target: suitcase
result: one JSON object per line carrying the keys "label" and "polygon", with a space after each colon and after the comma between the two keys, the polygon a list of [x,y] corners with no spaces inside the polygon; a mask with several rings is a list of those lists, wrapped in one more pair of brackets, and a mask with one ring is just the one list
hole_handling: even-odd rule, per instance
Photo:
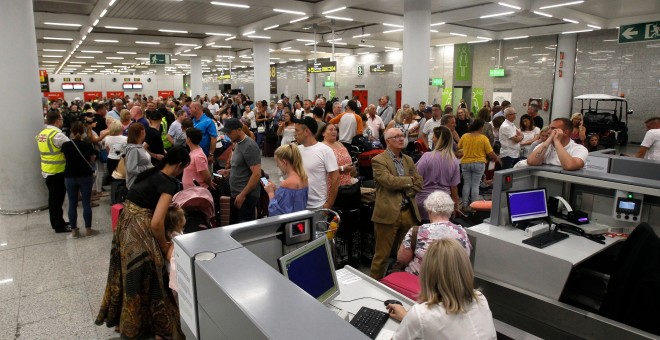
{"label": "suitcase", "polygon": [[359,174],[368,180],[373,179],[372,161],[373,157],[377,156],[385,151],[384,149],[376,149],[368,151],[358,154],[357,156],[359,168]]}
{"label": "suitcase", "polygon": [[112,231],[114,232],[116,229],[116,225],[118,221],[120,214],[124,207],[123,203],[116,203],[111,206],[111,215]]}
{"label": "suitcase", "polygon": [[220,226],[226,226],[230,224],[230,196],[221,196],[220,199]]}

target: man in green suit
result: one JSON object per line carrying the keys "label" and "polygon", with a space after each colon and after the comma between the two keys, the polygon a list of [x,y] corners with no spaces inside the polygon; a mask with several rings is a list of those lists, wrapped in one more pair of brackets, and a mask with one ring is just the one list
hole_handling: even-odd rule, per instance
{"label": "man in green suit", "polygon": [[392,128],[385,131],[384,136],[387,147],[386,151],[372,159],[373,174],[376,185],[376,195],[374,211],[372,217],[376,238],[375,253],[372,261],[370,275],[375,279],[382,278],[387,268],[389,256],[393,249],[398,249],[405,235],[412,226],[419,223],[420,219],[419,211],[415,202],[415,196],[422,188],[423,180],[417,171],[412,158],[402,153],[405,137],[401,130],[396,128]]}

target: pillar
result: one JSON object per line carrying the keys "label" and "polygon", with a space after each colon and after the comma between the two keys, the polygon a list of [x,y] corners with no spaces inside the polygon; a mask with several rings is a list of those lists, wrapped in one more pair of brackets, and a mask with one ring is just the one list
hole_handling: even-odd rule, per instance
{"label": "pillar", "polygon": [[[0,150],[0,213],[21,213],[33,211],[47,206],[47,191],[44,180],[41,175],[39,152],[34,138],[44,127],[42,100],[39,81],[37,51],[33,7],[32,1],[8,1],[3,4],[3,14],[7,16],[0,23],[0,43],[4,46],[11,46],[11,50],[3,54],[3,60],[0,64],[0,73],[5,81],[0,82],[0,93],[22,106],[20,113],[8,105],[0,106],[0,116],[5,123],[0,125],[0,144],[4,145]],[[21,34],[11,34],[7,32],[21,32]]]}
{"label": "pillar", "polygon": [[404,1],[404,20],[403,43],[402,84],[402,104],[408,103],[412,107],[416,107],[418,102],[423,100],[428,102],[430,58],[430,35],[431,13],[431,0],[417,0],[413,1]]}
{"label": "pillar", "polygon": [[312,105],[314,104],[314,100],[317,94],[316,89],[316,74],[314,73],[307,73],[307,98],[311,100],[312,100]]}
{"label": "pillar", "polygon": [[570,118],[571,114],[573,99],[573,89],[575,69],[577,45],[577,34],[559,34],[556,52],[555,72],[554,77],[553,91],[550,116],[550,120],[557,118]]}
{"label": "pillar", "polygon": [[270,58],[269,43],[262,41],[253,41],[253,61],[254,83],[254,93],[252,97],[255,100],[269,100],[270,96]]}
{"label": "pillar", "polygon": [[201,57],[197,56],[198,57],[190,57],[190,67],[191,65],[190,81],[191,97],[195,97],[198,95],[202,96],[204,95],[202,83],[202,68]]}

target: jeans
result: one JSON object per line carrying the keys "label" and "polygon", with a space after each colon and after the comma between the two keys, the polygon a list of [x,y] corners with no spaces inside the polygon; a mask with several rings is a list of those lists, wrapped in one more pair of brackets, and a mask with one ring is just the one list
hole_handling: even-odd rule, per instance
{"label": "jeans", "polygon": [[83,217],[86,228],[91,228],[92,224],[92,218],[91,199],[92,187],[94,183],[94,177],[69,177],[65,178],[66,191],[67,193],[69,204],[68,211],[68,215],[72,230],[77,228],[77,213],[78,193],[79,191],[82,197]]}
{"label": "jeans", "polygon": [[247,195],[240,209],[235,206],[235,197],[230,197],[230,223],[232,224],[256,220],[256,205],[259,199],[250,195]]}
{"label": "jeans", "polygon": [[53,229],[62,229],[66,227],[64,218],[63,217],[63,205],[66,193],[64,173],[60,173],[47,176],[45,180],[48,191],[48,205],[50,222]]}
{"label": "jeans", "polygon": [[519,158],[514,158],[510,157],[506,156],[508,157],[503,157],[501,158],[502,166],[502,170],[513,168],[513,167],[519,160]]}
{"label": "jeans", "polygon": [[476,201],[479,191],[479,185],[485,171],[485,163],[476,162],[472,163],[461,164],[463,183],[462,191],[463,207],[467,207],[470,203]]}

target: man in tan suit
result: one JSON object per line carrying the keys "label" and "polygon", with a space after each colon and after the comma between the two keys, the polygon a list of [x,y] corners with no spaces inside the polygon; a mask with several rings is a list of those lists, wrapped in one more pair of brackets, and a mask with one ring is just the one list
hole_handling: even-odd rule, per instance
{"label": "man in tan suit", "polygon": [[370,274],[372,278],[379,279],[383,277],[387,268],[389,256],[393,249],[398,249],[405,235],[412,226],[419,223],[420,219],[419,211],[415,202],[415,196],[422,188],[423,180],[417,171],[412,158],[401,153],[404,147],[404,135],[400,129],[392,128],[385,131],[384,136],[387,147],[386,151],[372,159],[373,174],[376,185],[376,194],[375,205],[372,219],[374,226],[376,240],[374,257],[372,261]]}

